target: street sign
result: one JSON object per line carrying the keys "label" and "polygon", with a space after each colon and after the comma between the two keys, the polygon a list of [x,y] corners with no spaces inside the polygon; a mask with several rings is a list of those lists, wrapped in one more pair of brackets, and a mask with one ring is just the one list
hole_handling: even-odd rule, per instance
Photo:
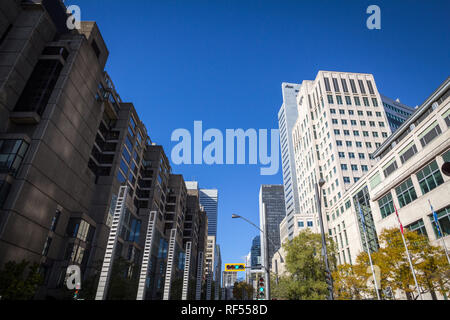
{"label": "street sign", "polygon": [[246,268],[245,264],[241,263],[237,263],[235,264],[225,264],[225,271],[232,272],[245,271],[246,269]]}

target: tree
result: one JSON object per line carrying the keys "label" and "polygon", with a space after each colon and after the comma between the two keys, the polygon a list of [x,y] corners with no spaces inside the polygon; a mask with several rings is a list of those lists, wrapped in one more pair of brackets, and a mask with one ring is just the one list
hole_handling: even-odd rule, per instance
{"label": "tree", "polygon": [[[279,284],[273,286],[272,292],[275,292],[276,297],[280,299],[299,300],[315,300],[326,299],[328,294],[327,285],[325,281],[325,265],[322,253],[322,247],[321,234],[313,233],[308,229],[300,232],[298,236],[283,245],[283,247],[287,253],[285,261],[288,274],[283,276],[279,277]],[[334,270],[336,266],[335,249],[334,243],[328,238],[327,243],[328,258],[331,270]]]}
{"label": "tree", "polygon": [[19,263],[12,261],[7,262],[4,267],[0,272],[0,293],[1,299],[8,300],[29,300],[33,298],[38,288],[43,282],[43,278],[39,271],[39,265],[35,263],[29,266],[30,262],[25,260],[24,260]]}
{"label": "tree", "polygon": [[[380,246],[379,250],[371,254],[373,264],[380,269],[379,277],[381,297],[386,299],[383,289],[390,287],[392,292],[402,291],[409,300],[418,298],[414,280],[401,234],[398,228],[390,228],[382,231],[379,236]],[[431,245],[426,236],[405,229],[404,235],[422,294],[429,292],[433,299],[437,299],[436,291],[446,296],[450,288],[450,268],[446,258],[444,250],[440,247]],[[334,275],[336,296],[341,299],[377,298],[374,286],[368,283],[370,262],[367,252],[361,252],[356,259],[356,265],[340,265]]]}
{"label": "tree", "polygon": [[361,265],[342,264],[336,267],[338,268],[332,273],[333,281],[334,293],[335,299],[340,300],[360,300],[364,298],[367,294],[368,289],[366,284],[367,278],[362,271]]}
{"label": "tree", "polygon": [[252,300],[254,291],[254,289],[252,285],[244,281],[239,281],[234,283],[233,290],[233,297],[237,300],[242,300],[246,299],[248,300]]}

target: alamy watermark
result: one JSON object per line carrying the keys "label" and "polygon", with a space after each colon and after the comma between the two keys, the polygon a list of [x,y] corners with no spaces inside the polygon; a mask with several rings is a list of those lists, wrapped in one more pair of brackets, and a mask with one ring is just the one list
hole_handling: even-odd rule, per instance
{"label": "alamy watermark", "polygon": [[66,285],[69,290],[73,290],[73,289],[77,290],[81,289],[81,271],[79,266],[77,265],[70,265],[67,267],[66,274]]}
{"label": "alamy watermark", "polygon": [[[188,129],[179,128],[173,131],[171,137],[171,142],[179,142],[172,148],[171,159],[174,165],[187,164],[194,164],[199,165],[203,164],[211,165],[215,164],[220,165],[232,165],[236,164],[241,165],[248,164],[253,165],[260,164],[264,166],[260,168],[260,175],[274,175],[278,173],[279,167],[279,151],[280,135],[278,129],[270,129],[270,154],[268,148],[268,129],[261,129],[257,130],[252,128],[246,130],[240,129],[226,129],[224,134],[219,129],[211,128],[203,132],[203,125],[202,121],[194,121],[194,130],[193,137]],[[208,142],[208,144],[204,147],[202,142]],[[235,159],[235,149],[236,151],[236,162]]]}
{"label": "alamy watermark", "polygon": [[367,19],[366,24],[367,28],[371,30],[376,29],[381,29],[381,10],[379,6],[375,5],[371,5],[367,8],[366,12],[367,14],[371,14]]}
{"label": "alamy watermark", "polygon": [[75,5],[72,5],[68,6],[66,11],[69,15],[66,21],[66,25],[69,30],[72,30],[77,29],[77,30],[81,29],[81,10],[79,6]]}

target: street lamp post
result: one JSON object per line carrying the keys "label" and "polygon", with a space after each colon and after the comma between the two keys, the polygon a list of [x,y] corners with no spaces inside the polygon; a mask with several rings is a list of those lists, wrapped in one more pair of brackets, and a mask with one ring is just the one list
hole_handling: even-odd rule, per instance
{"label": "street lamp post", "polygon": [[[266,249],[265,260],[265,265],[264,267],[266,275],[267,300],[270,300],[270,271],[268,268],[268,247],[266,244],[265,249]],[[273,246],[275,247],[275,245],[271,238],[270,238],[265,230],[267,228],[264,228],[264,231],[259,227],[255,224],[244,217],[241,216],[236,214],[232,214],[232,218],[237,219],[235,218],[240,218],[244,220],[255,227],[256,228],[263,234],[265,239],[270,241]],[[276,277],[276,282],[278,285],[278,269],[276,265],[276,271],[275,269]],[[284,264],[284,260],[279,252],[278,253],[280,257],[280,262]],[[264,208],[265,210],[265,206],[264,204]]]}
{"label": "street lamp post", "polygon": [[332,279],[328,261],[326,242],[322,213],[321,202],[321,190],[323,186],[326,182],[321,178],[318,183],[315,183],[316,202],[318,213],[320,225],[322,242],[322,253],[324,257],[325,266],[326,270],[327,276],[330,282],[330,285],[328,287],[329,291],[329,295],[328,299],[330,300],[334,300],[333,289],[333,281]]}

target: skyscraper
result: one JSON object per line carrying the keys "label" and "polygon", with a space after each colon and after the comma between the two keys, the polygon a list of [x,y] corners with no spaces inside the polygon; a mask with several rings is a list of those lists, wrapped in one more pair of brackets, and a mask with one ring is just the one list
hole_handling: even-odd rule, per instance
{"label": "skyscraper", "polygon": [[218,189],[200,189],[200,202],[207,214],[208,218],[208,235],[211,235],[217,237],[217,226],[218,204]]}
{"label": "skyscraper", "polygon": [[[314,81],[304,80],[297,97],[298,109],[298,118],[292,132],[293,139],[300,208],[300,213],[311,214],[315,216],[313,228],[318,225],[318,221],[314,185],[320,177],[326,181],[322,191],[326,217],[325,222],[338,212],[328,212],[328,208],[338,201],[346,190],[363,176],[377,162],[370,156],[392,132],[391,126],[395,128],[397,123],[390,124],[386,104],[378,91],[373,75],[369,74],[323,71],[319,71]],[[397,105],[405,110],[409,107]],[[401,121],[401,117],[396,120]]]}
{"label": "skyscraper", "polygon": [[256,269],[261,268],[261,243],[260,236],[256,236],[253,240],[250,254],[251,254],[250,260],[251,266],[252,269]]}
{"label": "skyscraper", "polygon": [[[265,263],[266,254],[268,254],[268,266],[265,266],[270,269],[272,258],[274,254],[280,247],[280,223],[286,215],[284,195],[284,189],[283,185],[262,185],[260,189],[259,201],[260,219],[260,228],[267,233],[267,240],[262,232],[260,235],[261,237],[261,259],[263,266]],[[267,251],[265,250],[267,245]]]}
{"label": "skyscraper", "polygon": [[283,103],[278,114],[279,127],[280,133],[280,141],[283,176],[283,180],[285,201],[288,236],[291,240],[294,232],[294,214],[299,212],[299,204],[297,188],[297,180],[295,166],[295,158],[292,140],[292,129],[294,126],[298,117],[297,102],[296,98],[300,88],[300,84],[282,83],[282,87]]}

